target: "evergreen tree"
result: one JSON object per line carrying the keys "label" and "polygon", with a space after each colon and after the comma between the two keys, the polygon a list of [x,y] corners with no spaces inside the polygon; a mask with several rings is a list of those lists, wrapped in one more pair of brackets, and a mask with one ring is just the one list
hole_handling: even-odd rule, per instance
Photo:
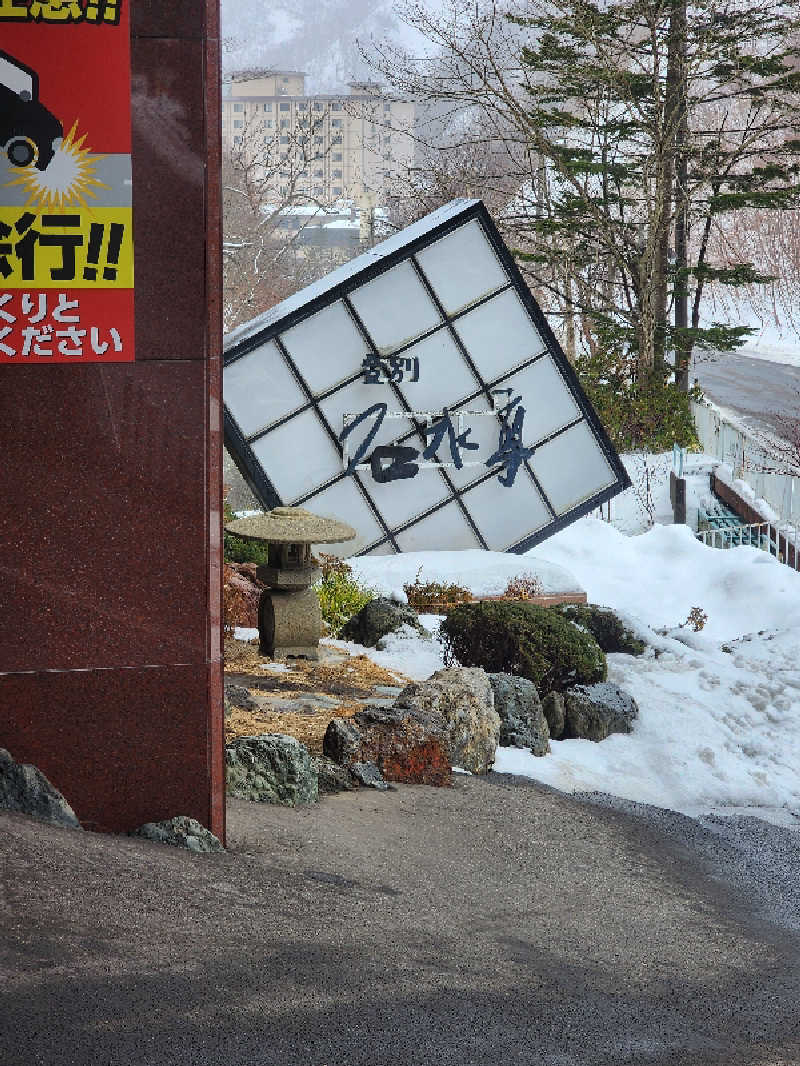
{"label": "evergreen tree", "polygon": [[[800,52],[796,44],[800,22],[795,3],[767,0],[754,7],[743,0],[614,0],[447,0],[437,16],[421,2],[408,0],[404,19],[433,45],[434,58],[424,62],[382,45],[375,66],[393,85],[422,99],[441,101],[453,108],[452,136],[422,145],[430,151],[463,153],[472,129],[486,156],[478,188],[490,195],[515,181],[517,190],[497,219],[547,312],[564,317],[568,355],[575,332],[583,340],[583,370],[590,380],[661,387],[672,376],[666,358],[674,352],[680,386],[688,388],[686,366],[692,346],[732,350],[751,332],[746,327],[701,323],[701,297],[708,286],[747,286],[770,280],[751,263],[720,252],[728,219],[742,209],[790,210],[798,204]],[[505,169],[492,180],[491,169],[497,159]]]}
{"label": "evergreen tree", "polygon": [[[602,349],[623,349],[636,376],[664,376],[664,352],[672,346],[682,363],[693,345],[734,349],[749,331],[743,327],[700,324],[701,296],[706,284],[733,286],[769,281],[748,262],[710,262],[709,241],[715,225],[725,215],[745,207],[788,209],[798,205],[798,92],[800,85],[798,50],[791,42],[799,21],[789,5],[770,0],[756,8],[715,0],[701,10],[678,0],[627,0],[603,5],[586,0],[564,0],[533,15],[512,17],[534,31],[534,42],[523,50],[525,113],[530,139],[541,159],[549,193],[531,220],[520,220],[520,232],[527,230],[533,247],[521,257],[544,268],[550,279],[570,276],[588,326]],[[692,319],[676,328],[668,324],[669,291],[687,297]],[[677,247],[682,261],[668,253]]]}

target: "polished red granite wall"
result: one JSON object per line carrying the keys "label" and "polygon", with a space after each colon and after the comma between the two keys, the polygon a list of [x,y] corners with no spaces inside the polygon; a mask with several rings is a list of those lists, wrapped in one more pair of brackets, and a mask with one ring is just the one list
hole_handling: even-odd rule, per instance
{"label": "polished red granite wall", "polygon": [[221,412],[219,0],[131,0],[134,240],[135,244],[136,362],[124,364],[0,366],[0,742],[16,759],[36,764],[66,796],[86,827],[120,831],[177,814],[189,814],[224,837],[224,764],[221,656]]}

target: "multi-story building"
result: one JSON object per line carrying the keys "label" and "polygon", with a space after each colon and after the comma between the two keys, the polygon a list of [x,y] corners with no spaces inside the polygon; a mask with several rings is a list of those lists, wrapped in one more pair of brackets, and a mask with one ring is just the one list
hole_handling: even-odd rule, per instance
{"label": "multi-story building", "polygon": [[380,84],[359,81],[349,85],[349,93],[309,95],[305,93],[305,74],[291,71],[249,71],[234,75],[225,88],[222,104],[223,147],[227,152],[243,152],[244,157],[263,169],[273,198],[308,196],[324,201],[373,195],[380,203],[389,195],[394,178],[407,174],[414,160],[415,103],[384,93]]}

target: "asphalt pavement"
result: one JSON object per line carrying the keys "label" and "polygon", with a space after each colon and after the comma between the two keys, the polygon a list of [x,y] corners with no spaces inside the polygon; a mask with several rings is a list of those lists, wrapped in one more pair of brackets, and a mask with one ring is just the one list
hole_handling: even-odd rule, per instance
{"label": "asphalt pavement", "polygon": [[692,381],[696,378],[707,397],[719,405],[737,413],[754,429],[776,432],[781,436],[782,418],[800,418],[800,367],[729,353],[714,357],[702,355],[694,358],[690,376]]}
{"label": "asphalt pavement", "polygon": [[129,1066],[464,1066],[468,1064],[540,1064],[544,1066],[796,1066],[800,1061],[799,833],[747,819],[697,821],[599,796],[572,798],[530,781],[490,774],[486,779],[458,776],[452,789],[407,786],[333,796],[310,808],[294,810],[233,801],[229,805],[229,851],[203,856],[137,839],[54,829],[10,813],[0,814],[0,1061],[5,1066]]}

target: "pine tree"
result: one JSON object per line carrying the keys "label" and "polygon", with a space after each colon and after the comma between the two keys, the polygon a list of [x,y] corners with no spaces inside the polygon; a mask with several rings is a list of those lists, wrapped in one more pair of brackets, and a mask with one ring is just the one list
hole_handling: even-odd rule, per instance
{"label": "pine tree", "polygon": [[[727,220],[743,209],[791,210],[799,203],[800,51],[796,45],[800,24],[795,3],[770,0],[751,6],[744,0],[615,0],[446,0],[442,15],[433,15],[423,3],[407,0],[406,21],[433,45],[434,57],[426,64],[383,45],[375,67],[398,88],[422,98],[448,103],[453,113],[451,144],[441,137],[426,148],[443,153],[463,150],[473,129],[475,143],[491,149],[478,186],[492,194],[516,180],[517,192],[497,218],[532,286],[550,314],[563,316],[565,339],[578,332],[596,378],[663,384],[671,378],[670,352],[677,363],[676,380],[688,388],[687,358],[693,346],[732,350],[751,332],[745,327],[701,322],[703,290],[754,285],[770,280],[751,263],[719,252]],[[505,166],[492,183],[491,168],[496,158]]]}
{"label": "pine tree", "polygon": [[[798,49],[790,43],[799,21],[788,5],[770,0],[756,8],[714,0],[701,11],[680,0],[629,0],[603,5],[585,0],[567,0],[536,15],[514,18],[532,31],[536,42],[522,51],[527,101],[523,101],[531,142],[543,160],[551,195],[520,231],[527,230],[534,248],[522,257],[552,269],[555,277],[571,273],[598,344],[627,350],[637,376],[664,375],[664,355],[671,346],[683,365],[692,345],[732,350],[749,331],[744,327],[700,324],[701,296],[707,284],[735,286],[769,281],[748,262],[711,263],[708,244],[715,225],[726,215],[746,206],[781,210],[795,207],[800,199],[797,95],[800,85]],[[691,306],[691,320],[675,328],[668,323],[670,292]]]}

